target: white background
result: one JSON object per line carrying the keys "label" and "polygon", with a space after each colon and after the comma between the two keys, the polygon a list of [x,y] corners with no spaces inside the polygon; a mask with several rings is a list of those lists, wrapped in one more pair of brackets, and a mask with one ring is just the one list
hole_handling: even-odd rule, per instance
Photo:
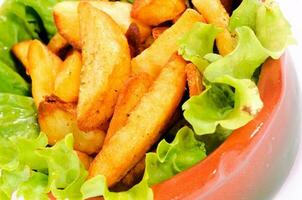
{"label": "white background", "polygon": [[[278,0],[279,3],[285,15],[292,25],[293,30],[295,37],[297,41],[297,45],[290,47],[289,51],[293,60],[295,64],[295,68],[299,79],[300,88],[302,88],[302,0]],[[275,200],[302,200],[302,136],[301,138],[299,152],[294,166],[287,180],[280,191],[276,196]],[[300,99],[302,98],[302,94],[301,92]],[[300,110],[296,112],[301,112]],[[301,130],[300,131],[302,134]]]}
{"label": "white background", "polygon": [[[277,0],[285,15],[292,25],[293,30],[295,37],[297,41],[297,45],[295,45],[289,48],[289,51],[294,62],[296,71],[299,78],[299,84],[302,89],[302,0]],[[302,145],[300,147],[299,152],[294,166],[290,174],[279,193],[276,196],[274,200],[302,200]],[[301,138],[301,144],[302,144],[302,136]],[[0,0],[0,3],[4,0]],[[302,112],[301,110],[297,112]],[[301,96],[302,98],[302,91]]]}

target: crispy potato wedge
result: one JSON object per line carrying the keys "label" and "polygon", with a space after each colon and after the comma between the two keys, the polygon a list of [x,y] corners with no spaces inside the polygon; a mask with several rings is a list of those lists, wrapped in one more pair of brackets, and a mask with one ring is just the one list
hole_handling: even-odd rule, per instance
{"label": "crispy potato wedge", "polygon": [[82,65],[82,59],[81,55],[78,51],[74,50],[67,57],[63,63],[60,70],[57,75],[55,82],[54,90],[54,94],[61,99],[66,102],[76,102],[78,99],[80,83],[80,76]]}
{"label": "crispy potato wedge", "polygon": [[79,130],[76,120],[76,104],[62,102],[62,101],[55,97],[47,97],[45,101],[41,102],[39,107],[38,114],[38,120],[40,125],[41,131],[45,133],[48,137],[48,144],[53,145],[57,142],[65,137],[68,133],[73,133],[74,139],[74,149],[89,154],[91,154],[99,152],[103,144],[105,136],[105,132],[101,130],[97,129],[92,131],[86,132]]}
{"label": "crispy potato wedge", "polygon": [[[78,9],[79,1],[65,1],[57,4],[54,8],[54,12],[53,12],[55,23],[57,27],[60,34],[71,44],[76,48],[81,49],[82,45],[81,44],[79,22]],[[130,13],[132,8],[131,4],[124,2],[117,2],[95,1],[85,1],[87,2],[95,7],[100,10],[108,14],[119,26],[122,30],[123,33],[127,33],[126,32],[131,23],[136,23],[138,26],[140,31],[141,39],[144,40],[150,35],[151,31],[150,27],[145,25],[138,21],[131,18]]]}
{"label": "crispy potato wedge", "polygon": [[186,62],[181,57],[176,56],[164,67],[156,80],[154,81],[149,90],[142,98],[135,108],[130,114],[128,118],[127,123],[112,136],[109,141],[102,149],[91,164],[89,171],[89,176],[90,178],[100,174],[104,175],[106,178],[108,186],[112,186],[116,183],[143,158],[145,154],[160,137],[160,133],[170,119],[181,100],[185,89],[185,68]]}
{"label": "crispy potato wedge", "polygon": [[68,41],[58,33],[54,35],[49,42],[47,46],[49,50],[53,52],[53,53],[58,55],[61,50],[65,48],[69,45]]}
{"label": "crispy potato wedge", "polygon": [[125,35],[127,39],[129,45],[131,56],[131,58],[136,56],[141,52],[141,48],[142,44],[141,43],[139,29],[137,25],[135,23],[131,23]]}
{"label": "crispy potato wedge", "polygon": [[120,90],[117,102],[115,108],[113,116],[111,120],[107,134],[104,143],[106,144],[115,133],[126,124],[129,116],[129,114],[135,107],[143,96],[148,90],[152,82],[152,81],[151,77],[147,74],[144,73],[140,74],[130,78],[126,83],[123,89]]}
{"label": "crispy potato wedge", "polygon": [[30,66],[28,59],[28,54],[29,48],[31,44],[32,40],[26,40],[28,41],[23,41],[14,45],[12,48],[12,51],[14,55],[15,55],[25,68],[26,70],[26,72],[29,76]]}
{"label": "crispy potato wedge", "polygon": [[167,1],[159,0],[135,0],[133,6],[131,13],[131,16],[136,19],[148,25],[154,26],[158,25],[162,23],[173,19],[182,13],[186,8],[185,0],[165,0]]}
{"label": "crispy potato wedge", "polygon": [[236,42],[227,28],[229,23],[229,16],[223,5],[221,4],[220,0],[192,0],[193,3],[196,8],[205,18],[208,23],[214,24],[214,25],[223,29],[223,32],[219,33],[217,36],[216,41],[219,52],[222,55],[226,55],[233,51],[235,47],[236,43]]}
{"label": "crispy potato wedge", "polygon": [[76,151],[77,154],[79,159],[82,163],[85,168],[86,169],[88,170],[90,165],[93,160],[93,158],[82,152],[78,151]]}
{"label": "crispy potato wedge", "polygon": [[62,63],[61,59],[54,54],[49,50],[48,50],[46,46],[37,40],[32,41],[28,51],[28,60],[30,68],[29,72],[32,80],[32,93],[36,106],[38,107],[40,103],[44,100],[44,97],[52,94],[54,90],[54,85],[56,76],[59,70]]}
{"label": "crispy potato wedge", "polygon": [[188,87],[189,89],[189,93],[190,97],[195,96],[201,94],[201,93],[204,89],[202,82],[202,76],[200,72],[196,66],[194,64],[190,63],[188,64],[187,64],[185,68],[187,80]]}
{"label": "crispy potato wedge", "polygon": [[109,120],[112,116],[117,99],[119,90],[123,87],[124,83],[128,78],[130,73],[130,61],[131,57],[126,37],[125,36],[117,24],[105,13],[97,9],[86,2],[82,2],[79,6],[79,10],[81,37],[83,42],[82,57],[83,55],[83,65],[81,75],[81,81],[77,113],[78,125],[83,130],[92,130],[101,126]]}
{"label": "crispy potato wedge", "polygon": [[156,27],[152,29],[152,35],[155,40],[165,31],[170,27]]}
{"label": "crispy potato wedge", "polygon": [[188,32],[196,22],[204,21],[203,17],[194,10],[190,9],[187,9],[175,24],[158,37],[149,48],[145,49],[141,54],[134,58],[133,58],[131,63],[132,67],[132,72],[135,73],[145,72],[152,76],[152,77],[156,77],[159,73],[164,65],[168,62],[173,53],[177,51],[179,46],[177,41],[184,35],[184,33]]}
{"label": "crispy potato wedge", "polygon": [[142,158],[127,174],[115,185],[111,189],[114,191],[123,191],[127,190],[135,185],[140,182],[143,176],[145,168],[145,157]]}

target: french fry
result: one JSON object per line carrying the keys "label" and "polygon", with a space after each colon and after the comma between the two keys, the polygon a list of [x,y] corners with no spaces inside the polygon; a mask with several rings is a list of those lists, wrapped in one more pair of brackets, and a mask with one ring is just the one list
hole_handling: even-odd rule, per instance
{"label": "french fry", "polygon": [[107,14],[97,9],[86,2],[82,2],[79,6],[79,12],[81,36],[83,43],[82,55],[83,57],[83,65],[81,75],[81,80],[79,98],[77,112],[77,119],[80,129],[85,130],[92,130],[101,126],[109,120],[112,116],[118,95],[118,91],[122,88],[130,73],[130,53],[127,40],[120,28]]}
{"label": "french fry", "polygon": [[[81,46],[80,31],[79,22],[78,9],[79,1],[65,1],[57,4],[54,8],[54,12],[53,12],[55,23],[57,27],[60,34],[71,44],[77,49],[81,49],[82,45]],[[132,8],[131,4],[124,2],[118,2],[96,1],[85,1],[93,6],[109,15],[119,26],[122,30],[123,33],[127,33],[126,32],[131,23],[135,23],[138,25],[142,42],[150,35],[151,31],[150,27],[145,25],[138,21],[131,18],[130,13]]]}
{"label": "french fry", "polygon": [[53,145],[60,140],[64,138],[67,134],[72,133],[74,137],[74,149],[88,154],[97,153],[102,147],[105,136],[105,132],[101,130],[97,129],[87,132],[80,131],[77,125],[76,118],[76,104],[62,102],[62,101],[55,97],[47,97],[45,101],[41,102],[39,107],[38,114],[38,120],[40,125],[41,131],[47,135],[49,144]]}
{"label": "french fry", "polygon": [[47,48],[44,44],[37,40],[33,40],[29,48],[28,53],[29,71],[32,81],[32,93],[36,106],[38,107],[40,103],[44,100],[44,97],[52,94],[54,90],[54,85],[56,76],[59,70],[62,63],[61,59],[54,54],[49,50]]}
{"label": "french fry", "polygon": [[194,10],[190,9],[187,9],[173,26],[168,29],[158,37],[149,48],[146,49],[140,54],[137,57],[133,58],[131,64],[133,73],[137,73],[144,72],[150,74],[154,79],[158,75],[162,68],[168,61],[172,54],[178,50],[179,45],[177,41],[187,32],[191,30],[192,26],[197,22],[204,21],[203,17]]}
{"label": "french fry", "polygon": [[80,83],[80,76],[82,65],[82,60],[81,55],[78,51],[74,50],[73,50],[70,55],[68,55],[66,59],[63,63],[59,72],[58,73],[55,81],[54,94],[61,99],[66,102],[76,102],[78,98]]}
{"label": "french fry", "polygon": [[179,15],[186,9],[186,5],[184,0],[168,0],[164,1],[160,0],[135,0],[133,6],[131,13],[131,16],[136,19],[144,23],[149,25],[154,26],[158,25],[162,23],[173,19]]}
{"label": "french fry", "polygon": [[187,80],[189,91],[190,97],[198,95],[204,90],[204,88],[202,84],[202,76],[200,72],[196,66],[194,64],[190,63],[188,64],[187,64],[185,68]]}
{"label": "french fry", "polygon": [[221,3],[220,0],[192,0],[193,3],[196,8],[205,18],[207,22],[212,24],[223,29],[223,32],[222,32],[218,34],[216,40],[218,49],[220,54],[224,56],[228,54],[234,50],[236,43],[236,42],[227,28],[229,23],[229,16],[225,9]]}
{"label": "french fry", "polygon": [[62,36],[58,33],[54,35],[49,42],[47,46],[49,50],[53,52],[53,53],[58,55],[58,54],[62,49],[66,48],[69,44],[66,39],[62,37]]}
{"label": "french fry", "polygon": [[152,35],[155,40],[165,31],[170,27],[156,27],[152,29]]}
{"label": "french fry", "polygon": [[26,72],[29,76],[30,66],[28,59],[28,54],[29,48],[31,44],[32,40],[26,40],[28,41],[23,41],[14,45],[12,48],[12,51],[13,53],[23,65],[25,67],[26,71]]}
{"label": "french fry", "polygon": [[142,159],[124,176],[112,189],[115,191],[123,191],[127,190],[139,182],[142,178],[144,173],[145,167],[145,157]]}
{"label": "french fry", "polygon": [[126,83],[123,89],[120,90],[117,102],[115,108],[113,116],[111,120],[107,134],[105,140],[105,144],[109,142],[110,138],[121,128],[126,124],[129,116],[129,114],[135,107],[138,103],[142,97],[148,90],[152,82],[152,80],[148,74],[141,73],[143,74],[140,74],[130,78]]}
{"label": "french fry", "polygon": [[162,130],[170,119],[181,100],[184,92],[185,84],[185,68],[186,62],[181,57],[177,56],[171,59],[163,69],[146,94],[142,98],[135,108],[130,114],[126,124],[114,134],[106,145],[104,145],[102,149],[91,164],[89,171],[89,176],[90,178],[100,174],[105,176],[109,187],[112,186],[125,176],[129,170],[133,168],[143,157],[153,144],[159,139],[161,130]]}
{"label": "french fry", "polygon": [[131,54],[131,58],[137,56],[141,51],[141,46],[142,46],[140,38],[139,28],[138,27],[135,23],[131,23],[125,35],[127,39],[129,46]]}
{"label": "french fry", "polygon": [[87,169],[88,171],[91,161],[92,163],[93,158],[84,153],[80,152],[81,151],[76,151],[77,154],[79,159],[82,163],[86,170]]}

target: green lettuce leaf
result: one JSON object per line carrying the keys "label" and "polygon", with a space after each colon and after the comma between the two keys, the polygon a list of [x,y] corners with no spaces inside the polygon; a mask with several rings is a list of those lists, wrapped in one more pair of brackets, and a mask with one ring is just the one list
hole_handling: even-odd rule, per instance
{"label": "green lettuce leaf", "polygon": [[235,31],[236,28],[244,26],[247,26],[254,30],[256,29],[256,18],[259,7],[261,7],[261,2],[258,0],[243,0],[237,9],[233,11],[229,24],[229,28],[231,31]]}
{"label": "green lettuce leaf", "polygon": [[64,140],[60,141],[52,147],[47,147],[47,138],[45,134],[41,133],[37,138],[17,138],[9,139],[0,137],[0,166],[1,170],[0,183],[0,191],[2,191],[2,195],[10,199],[13,195],[17,195],[18,198],[22,198],[26,200],[39,199],[47,199],[47,195],[50,191],[56,199],[61,200],[67,199],[78,200],[84,199],[80,190],[85,181],[88,174],[84,167],[81,163],[73,149],[73,139],[71,134],[67,135]]}
{"label": "green lettuce leaf", "polygon": [[24,40],[33,39],[40,39],[46,43],[57,31],[53,21],[52,10],[53,6],[62,0],[6,0],[1,7],[0,12],[0,28],[1,32],[0,37],[0,53],[1,57],[0,60],[8,66],[15,70],[18,68],[13,57],[10,51],[12,46],[17,43]]}
{"label": "green lettuce leaf", "polygon": [[205,78],[210,81],[215,81],[215,79],[224,75],[229,75],[236,78],[243,79],[250,79],[253,75],[255,71],[269,56],[269,52],[265,48],[264,49],[254,33],[250,28],[244,26],[236,29],[238,37],[238,42],[237,46],[233,52],[224,57],[209,65],[204,72]]}
{"label": "green lettuce leaf", "polygon": [[86,180],[88,174],[84,167],[81,167],[81,169],[78,175],[68,186],[63,189],[57,188],[58,187],[53,184],[51,185],[51,189],[52,193],[56,198],[58,200],[72,199],[73,200],[80,200],[84,199],[82,194],[81,192],[81,188],[84,183]]}
{"label": "green lettuce leaf", "polygon": [[83,166],[81,164],[76,154],[73,150],[73,138],[71,134],[70,134],[64,138],[66,139],[59,141],[55,146],[49,148],[45,148],[38,150],[39,154],[44,157],[47,162],[48,166],[49,180],[49,186],[53,184],[57,188],[65,188],[75,181],[80,174]]}
{"label": "green lettuce leaf", "polygon": [[201,71],[206,67],[208,63],[207,62],[204,58],[205,55],[213,52],[213,48],[215,39],[217,35],[220,31],[220,29],[216,28],[214,25],[198,22],[193,26],[192,30],[184,35],[179,42],[180,44],[178,51],[179,55],[180,55],[186,60],[191,62],[197,66]]}
{"label": "green lettuce leaf", "polygon": [[252,30],[247,27],[241,27],[236,29],[238,37],[238,42],[237,46],[233,52],[222,58],[217,60],[217,61],[212,63],[205,69],[204,74],[205,78],[209,81],[215,81],[215,79],[224,75],[229,75],[236,78],[245,79],[250,79],[255,71],[269,56],[268,52],[264,49]]}
{"label": "green lettuce leaf", "polygon": [[215,82],[207,86],[208,87],[203,93],[198,96],[191,97],[188,101],[183,104],[184,114],[185,119],[192,125],[194,130],[197,135],[211,134],[215,132],[217,126],[219,125],[224,128],[231,130],[236,129],[246,124],[253,119],[258,112],[262,109],[263,105],[259,95],[258,89],[254,82],[248,79],[237,79],[227,75],[215,79]]}
{"label": "green lettuce leaf", "polygon": [[33,200],[49,200],[46,189],[48,181],[48,176],[42,173],[36,172],[33,171],[29,179],[22,183],[20,185],[16,191],[16,196],[18,199]]}
{"label": "green lettuce leaf", "polygon": [[107,200],[134,200],[138,199],[147,200],[152,200],[153,198],[153,193],[151,188],[149,187],[146,179],[144,179],[139,183],[127,191],[123,192],[110,192],[107,186],[105,177],[103,176],[97,176],[93,178],[84,183],[81,189],[82,195],[83,193],[83,198],[85,199],[93,197],[102,196]]}
{"label": "green lettuce leaf", "polygon": [[23,164],[29,166],[31,169],[36,170],[45,170],[48,168],[46,160],[41,156],[37,150],[45,148],[48,144],[48,139],[46,135],[42,133],[38,137],[33,139],[31,137],[30,139],[21,137],[17,138],[14,139],[14,143],[17,148],[16,152],[18,153],[18,161]]}
{"label": "green lettuce leaf", "polygon": [[13,194],[15,190],[16,191],[21,184],[29,179],[31,171],[29,167],[23,166],[19,166],[18,168],[11,171],[3,170],[1,170],[0,185],[0,190],[3,191],[3,192],[8,199],[12,199],[11,198]]}
{"label": "green lettuce leaf", "polygon": [[18,155],[16,149],[17,151],[17,146],[15,145],[10,141],[5,138],[1,137],[0,138],[0,159],[1,157],[0,164],[0,169],[2,170],[6,170],[11,171],[16,169],[19,165]]}
{"label": "green lettuce leaf", "polygon": [[277,59],[281,56],[285,49],[288,45],[294,43],[294,39],[293,39],[290,26],[288,22],[283,15],[277,3],[273,0],[267,0],[263,2],[256,0],[243,0],[241,4],[233,13],[230,19],[229,27],[231,31],[235,31],[239,27],[246,26],[251,28],[255,33],[262,45],[269,53],[272,58]]}
{"label": "green lettuce leaf", "polygon": [[30,88],[28,83],[17,73],[12,69],[2,62],[0,60],[0,83],[1,81],[0,88],[0,93],[10,93],[20,95],[28,96],[30,93]]}
{"label": "green lettuce leaf", "polygon": [[283,15],[278,5],[273,1],[267,0],[266,3],[261,6],[258,10],[256,20],[256,27],[255,32],[258,38],[264,47],[275,54],[272,57],[276,59],[280,57],[283,53],[285,49],[289,44],[293,44],[295,41],[293,38],[290,25]]}
{"label": "green lettuce leaf", "polygon": [[36,108],[32,98],[17,95],[0,93],[0,137],[10,138],[13,137],[18,137],[33,138],[38,136],[39,130],[36,115]]}
{"label": "green lettuce leaf", "polygon": [[199,141],[195,139],[194,133],[191,129],[187,127],[183,127],[177,134],[175,138],[172,143],[168,143],[163,139],[158,145],[156,153],[148,153],[146,157],[146,173],[148,176],[148,184],[153,185],[161,182],[168,179],[182,171],[183,171],[194,165],[206,157],[206,153],[204,143]]}
{"label": "green lettuce leaf", "polygon": [[205,145],[206,151],[208,156],[210,154],[224,142],[227,138],[233,131],[228,129],[226,129],[218,125],[216,128],[216,129],[215,133],[211,134],[202,135],[200,136],[196,136],[198,140],[203,142]]}

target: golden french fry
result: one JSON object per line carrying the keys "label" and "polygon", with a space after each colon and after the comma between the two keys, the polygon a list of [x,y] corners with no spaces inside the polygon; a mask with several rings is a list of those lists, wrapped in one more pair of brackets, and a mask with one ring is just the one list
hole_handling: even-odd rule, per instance
{"label": "golden french fry", "polygon": [[236,43],[236,42],[227,28],[229,23],[229,16],[225,9],[221,3],[220,0],[192,0],[193,3],[196,8],[205,18],[208,23],[214,24],[214,25],[223,29],[223,32],[219,33],[217,36],[216,40],[218,49],[220,54],[222,55],[226,55],[233,51],[235,47]]}
{"label": "golden french fry", "polygon": [[154,26],[158,25],[162,23],[173,19],[179,15],[186,9],[186,5],[184,0],[165,0],[167,1],[159,0],[135,0],[133,6],[131,13],[131,16],[136,19],[144,23],[149,25]]}
{"label": "golden french fry", "polygon": [[[76,48],[81,50],[82,44],[81,46],[80,31],[79,22],[78,9],[79,1],[65,1],[57,4],[54,8],[54,12],[53,12],[55,23],[57,27],[60,34],[71,44]],[[127,33],[126,32],[131,23],[136,23],[138,26],[140,31],[141,39],[144,40],[150,35],[151,31],[150,27],[145,25],[138,21],[131,18],[130,13],[132,8],[131,4],[124,2],[117,2],[95,1],[81,1],[86,2],[92,5],[96,8],[104,12],[110,16],[119,26],[122,30],[123,33]]]}
{"label": "golden french fry", "polygon": [[189,91],[190,97],[198,95],[204,90],[204,88],[202,84],[202,76],[200,72],[196,66],[194,64],[190,63],[188,64],[187,64],[185,68],[187,80]]}
{"label": "golden french fry", "polygon": [[138,73],[143,72],[147,73],[153,77],[153,78],[157,76],[161,70],[163,66],[167,63],[172,54],[178,50],[179,45],[177,41],[187,32],[190,31],[194,24],[197,22],[204,21],[203,17],[194,10],[190,9],[187,9],[173,26],[168,29],[157,38],[149,48],[146,49],[140,54],[137,57],[133,58],[131,64],[133,73]]}
{"label": "golden french fry", "polygon": [[77,112],[78,116],[77,117],[79,127],[83,130],[92,130],[101,126],[109,120],[112,116],[118,95],[118,91],[123,87],[124,83],[128,78],[130,73],[130,61],[131,57],[126,37],[125,36],[117,24],[105,13],[97,9],[86,2],[82,2],[79,6],[79,12],[81,36],[83,43],[82,55],[83,57],[83,65],[81,75],[81,80],[79,98]]}
{"label": "golden french fry", "polygon": [[82,65],[82,60],[81,55],[78,51],[74,50],[73,50],[70,55],[68,55],[66,59],[63,63],[59,72],[58,73],[55,81],[54,94],[61,99],[66,102],[76,102],[78,98],[79,93],[80,81],[80,76]]}
{"label": "golden french fry", "polygon": [[47,48],[44,44],[37,40],[33,40],[29,48],[28,53],[28,60],[30,68],[29,72],[32,80],[32,93],[36,106],[38,107],[40,103],[45,99],[43,98],[52,94],[54,90],[54,85],[56,76],[59,70],[62,63],[61,59],[54,54],[49,50]]}
{"label": "golden french fry", "polygon": [[142,159],[124,176],[112,189],[115,191],[123,191],[127,190],[138,183],[142,178],[144,173],[145,167],[145,157]]}
{"label": "golden french fry", "polygon": [[127,123],[114,134],[106,145],[105,144],[100,152],[91,164],[89,171],[89,176],[90,178],[100,174],[105,176],[109,187],[114,185],[116,183],[143,158],[145,154],[155,142],[159,139],[161,130],[162,130],[170,119],[181,100],[184,92],[185,84],[185,68],[186,62],[181,57],[177,56],[178,57],[173,57],[163,69],[148,91],[141,99],[135,108],[130,114],[128,118]]}
{"label": "golden french fry", "polygon": [[58,54],[62,49],[66,48],[69,44],[66,39],[62,37],[59,33],[58,33],[54,35],[49,42],[47,46],[49,50],[53,52],[54,54]]}
{"label": "golden french fry", "polygon": [[152,35],[155,40],[165,31],[170,27],[156,27],[152,29]]}
{"label": "golden french fry", "polygon": [[43,132],[48,136],[48,144],[53,145],[60,140],[64,138],[67,134],[72,133],[74,137],[74,149],[88,154],[97,153],[102,147],[105,136],[105,132],[101,130],[97,129],[87,132],[80,131],[77,125],[76,118],[76,104],[62,102],[62,101],[55,97],[47,97],[45,101],[41,102],[39,107],[38,114],[38,119],[41,130]]}
{"label": "golden french fry", "polygon": [[26,72],[29,76],[30,66],[28,59],[28,54],[29,48],[31,44],[32,40],[26,40],[28,41],[23,41],[14,45],[12,48],[12,51],[14,54],[23,65],[25,67],[26,71]]}
{"label": "golden french fry", "polygon": [[78,151],[76,151],[77,154],[79,159],[82,163],[86,170],[87,169],[88,171],[91,161],[92,163],[93,158],[82,152]]}
{"label": "golden french fry", "polygon": [[106,144],[115,133],[126,124],[130,113],[135,107],[138,103],[142,97],[148,90],[152,82],[152,80],[148,74],[147,74],[141,73],[143,74],[140,74],[130,78],[126,83],[123,89],[120,90],[117,102],[115,108],[113,116],[111,120],[107,134],[104,143]]}

